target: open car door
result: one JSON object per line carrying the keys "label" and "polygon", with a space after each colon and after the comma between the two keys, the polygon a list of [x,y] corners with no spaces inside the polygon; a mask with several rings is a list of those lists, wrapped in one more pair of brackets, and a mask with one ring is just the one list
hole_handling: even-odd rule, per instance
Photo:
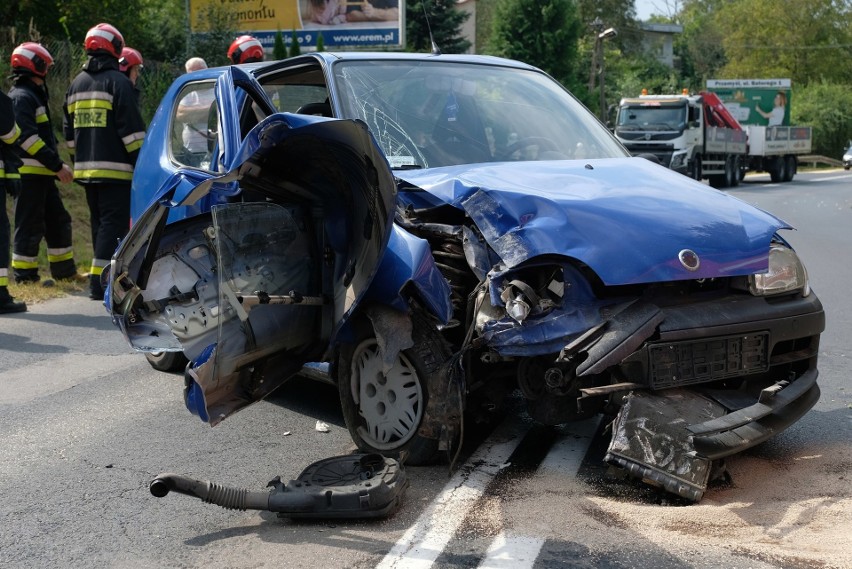
{"label": "open car door", "polygon": [[[179,169],[167,182],[115,252],[109,273],[106,302],[115,322],[135,349],[142,351],[183,351],[188,358],[186,402],[192,412],[214,425],[233,412],[268,395],[308,362],[320,360],[370,285],[390,236],[396,196],[395,181],[385,158],[363,123],[276,113],[255,79],[236,68],[230,68],[217,82],[219,173]],[[202,202],[213,191],[232,198],[195,216],[168,224],[168,209]],[[241,138],[246,123],[238,116],[246,110],[265,116]]]}

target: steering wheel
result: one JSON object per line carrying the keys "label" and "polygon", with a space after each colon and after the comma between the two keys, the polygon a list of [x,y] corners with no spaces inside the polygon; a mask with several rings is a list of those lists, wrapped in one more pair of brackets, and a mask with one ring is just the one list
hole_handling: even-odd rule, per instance
{"label": "steering wheel", "polygon": [[511,156],[520,150],[534,146],[538,147],[537,157],[544,151],[549,150],[558,152],[560,149],[554,141],[546,137],[531,136],[520,139],[506,147],[496,158],[500,161],[506,161],[510,160]]}

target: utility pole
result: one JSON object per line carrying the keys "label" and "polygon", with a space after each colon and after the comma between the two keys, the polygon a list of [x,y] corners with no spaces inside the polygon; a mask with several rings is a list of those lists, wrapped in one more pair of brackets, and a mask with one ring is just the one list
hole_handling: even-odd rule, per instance
{"label": "utility pole", "polygon": [[[605,96],[605,60],[603,48],[604,40],[617,36],[617,32],[614,28],[610,27],[597,32],[595,38],[595,57],[599,70],[600,79],[599,84],[600,93],[599,94],[600,104],[599,117],[602,122],[606,124],[607,116],[607,112]],[[602,22],[599,24],[599,31],[603,26]],[[600,22],[597,19],[593,23]]]}

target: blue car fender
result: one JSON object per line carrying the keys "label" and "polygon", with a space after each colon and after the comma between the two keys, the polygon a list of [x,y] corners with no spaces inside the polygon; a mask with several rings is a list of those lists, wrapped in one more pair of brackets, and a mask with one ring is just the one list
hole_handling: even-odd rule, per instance
{"label": "blue car fender", "polygon": [[453,310],[450,297],[451,291],[450,286],[436,265],[427,241],[409,233],[395,224],[391,232],[389,241],[377,272],[381,277],[373,281],[365,297],[366,301],[387,305],[400,310],[408,310],[409,304],[403,293],[406,288],[413,286],[426,309],[443,324],[447,324],[451,318]]}

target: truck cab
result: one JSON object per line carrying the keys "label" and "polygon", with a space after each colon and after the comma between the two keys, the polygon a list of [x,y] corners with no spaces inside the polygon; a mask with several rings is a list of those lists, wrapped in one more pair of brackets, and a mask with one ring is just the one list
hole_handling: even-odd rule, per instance
{"label": "truck cab", "polygon": [[653,155],[664,166],[698,180],[707,178],[712,186],[719,188],[737,186],[742,176],[742,170],[747,149],[747,137],[741,126],[713,93],[703,92],[691,96],[685,91],[679,95],[648,95],[643,93],[640,97],[621,99],[616,122],[615,135],[633,155]]}
{"label": "truck cab", "polygon": [[636,98],[625,98],[620,101],[616,122],[615,134],[633,155],[653,154],[662,165],[686,175],[691,152],[701,146],[702,136],[702,112],[694,97],[684,96],[671,96],[643,95]]}

